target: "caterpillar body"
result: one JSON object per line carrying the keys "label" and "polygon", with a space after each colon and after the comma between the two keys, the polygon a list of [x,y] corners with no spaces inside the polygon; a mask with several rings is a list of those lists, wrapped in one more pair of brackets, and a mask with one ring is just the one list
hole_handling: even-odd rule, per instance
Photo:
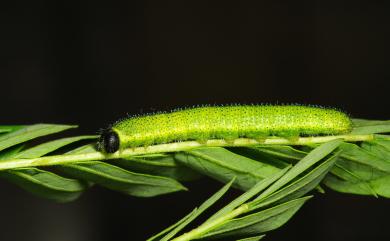
{"label": "caterpillar body", "polygon": [[124,148],[191,140],[195,140],[202,141],[212,139],[223,139],[230,140],[241,137],[250,138],[262,138],[270,136],[288,137],[322,135],[331,135],[342,134],[350,132],[352,127],[351,121],[347,114],[334,109],[310,106],[290,105],[232,105],[230,106],[212,106],[198,107],[181,110],[177,110],[167,113],[160,113],[127,118],[116,123],[110,128],[103,132],[99,141],[99,145],[106,153],[112,153]]}

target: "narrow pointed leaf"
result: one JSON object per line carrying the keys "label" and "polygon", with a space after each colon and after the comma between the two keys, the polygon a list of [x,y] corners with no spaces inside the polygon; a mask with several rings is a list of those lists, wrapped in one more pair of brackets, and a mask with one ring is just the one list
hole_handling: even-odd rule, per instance
{"label": "narrow pointed leaf", "polygon": [[354,128],[353,129],[351,133],[354,134],[366,134],[385,133],[390,132],[390,120],[382,121],[374,120],[376,121],[371,120],[357,119],[353,119]]}
{"label": "narrow pointed leaf", "polygon": [[109,162],[115,165],[123,168],[130,171],[168,177],[172,178],[179,181],[189,181],[197,179],[201,177],[199,173],[182,165],[179,165],[172,155],[165,154],[161,154],[150,157],[136,157],[125,159],[115,159]]}
{"label": "narrow pointed leaf", "polygon": [[231,181],[226,184],[217,192],[208,199],[201,205],[199,207],[190,217],[181,223],[175,228],[160,240],[161,241],[167,241],[174,237],[174,236],[184,228],[191,222],[194,220],[205,211],[221,198],[228,190],[234,181],[235,181],[234,177]]}
{"label": "narrow pointed leaf", "polygon": [[0,128],[0,133],[3,133],[15,131],[24,127],[25,126],[19,125],[1,125]]}
{"label": "narrow pointed leaf", "polygon": [[387,156],[386,152],[390,143],[385,137],[378,136],[378,139],[369,142],[363,143],[361,148],[357,144],[348,143],[344,143],[339,147],[342,151],[341,157],[337,161],[336,167],[332,170],[330,175],[324,179],[324,184],[334,190],[345,193],[350,193],[364,195],[368,195],[390,197],[390,189],[388,188],[390,185],[390,160]]}
{"label": "narrow pointed leaf", "polygon": [[350,161],[353,163],[359,163],[361,164],[370,166],[375,169],[381,171],[390,173],[390,160],[384,159],[379,155],[376,154],[378,153],[369,152],[360,147],[355,144],[349,143],[343,143],[341,147],[342,151],[342,152],[341,156],[345,159]]}
{"label": "narrow pointed leaf", "polygon": [[[347,165],[350,167],[345,166],[344,162],[349,162],[344,159],[338,158],[337,162],[330,172],[324,180],[324,184],[333,189],[340,192],[345,192],[345,187],[347,187],[350,192],[356,194],[372,195],[376,197],[378,196],[376,191],[372,188],[370,182],[372,177],[366,178],[359,176],[358,172],[354,172],[350,165]],[[370,167],[368,167],[360,164],[356,164],[355,169],[357,165],[358,165],[365,169]],[[388,176],[387,173],[383,175]],[[378,174],[379,172],[375,173]]]}
{"label": "narrow pointed leaf", "polygon": [[62,177],[53,173],[35,168],[22,168],[14,170],[9,170],[2,172],[0,172],[0,176],[5,178],[9,181],[17,185],[23,189],[36,195],[45,198],[53,200],[59,202],[65,202],[72,201],[79,197],[83,191],[87,188],[87,184],[78,180],[71,179]]}
{"label": "narrow pointed leaf", "polygon": [[107,188],[131,195],[142,197],[149,197],[174,192],[187,189],[176,181],[169,178],[131,172],[121,168],[99,161],[92,161],[90,162],[84,162],[76,164],[58,166],[57,169],[72,177],[98,184]]}
{"label": "narrow pointed leaf", "polygon": [[15,131],[5,134],[0,136],[0,151],[12,146],[43,136],[63,131],[71,128],[75,128],[77,126],[63,125],[40,124],[34,124],[36,125],[31,125]]}
{"label": "narrow pointed leaf", "polygon": [[202,173],[210,177],[225,183],[235,177],[236,179],[234,186],[243,190],[248,190],[252,187],[259,181],[276,173],[279,172],[280,169],[270,165],[259,162],[232,152],[226,149],[217,147],[210,147],[208,148],[200,148],[185,152],[180,152],[175,155],[175,159],[181,163]]}
{"label": "narrow pointed leaf", "polygon": [[213,220],[230,212],[234,209],[247,201],[256,195],[277,180],[287,172],[291,167],[286,167],[288,168],[283,169],[277,173],[267,178],[260,181],[249,190],[231,202],[208,219],[205,223],[211,222]]}
{"label": "narrow pointed leaf", "polygon": [[98,137],[96,136],[75,136],[77,137],[72,137],[59,139],[41,144],[31,148],[24,150],[21,152],[14,156],[14,158],[33,158],[42,156],[54,151],[60,148],[75,142],[82,140],[92,139],[96,139]]}
{"label": "narrow pointed leaf", "polygon": [[0,163],[3,160],[11,159],[24,148],[24,146],[23,144],[19,144],[11,147],[5,150],[1,151],[0,152]]}
{"label": "narrow pointed leaf", "polygon": [[363,142],[361,146],[363,150],[367,151],[367,152],[384,160],[388,162],[390,162],[390,140],[386,140],[376,139],[376,140],[368,142]]}
{"label": "narrow pointed leaf", "polygon": [[290,184],[276,191],[273,191],[272,194],[264,196],[262,194],[256,199],[248,204],[252,209],[256,209],[272,204],[283,202],[297,198],[301,197],[312,190],[322,181],[325,176],[333,166],[336,160],[336,156],[332,156],[315,168],[306,174]]}
{"label": "narrow pointed leaf", "polygon": [[[88,187],[87,183],[79,180],[67,178],[58,175],[38,168],[18,168],[20,169],[8,170],[0,172],[0,176],[4,178],[25,190],[37,196],[60,202],[67,202],[72,201],[79,197],[84,190]],[[78,140],[85,139],[85,137],[75,137],[71,138],[67,138],[42,144],[20,152],[22,146],[20,145],[14,146],[0,153],[6,152],[6,155],[0,156],[0,159],[11,158],[35,158],[45,154],[62,146]]]}
{"label": "narrow pointed leaf", "polygon": [[250,237],[237,240],[235,241],[258,241],[265,237],[265,235],[260,235],[258,236]]}
{"label": "narrow pointed leaf", "polygon": [[200,238],[219,238],[219,239],[227,237],[242,237],[261,234],[278,228],[288,221],[301,207],[310,197],[301,198],[286,202],[262,211],[244,216],[244,217],[233,219],[229,221],[220,227],[215,229]]}
{"label": "narrow pointed leaf", "polygon": [[293,160],[298,161],[305,157],[308,153],[294,148],[290,146],[272,146],[268,145],[268,146],[265,145],[263,146],[256,147],[257,150],[276,157],[283,159]]}
{"label": "narrow pointed leaf", "polygon": [[243,156],[261,163],[278,168],[278,169],[282,169],[290,165],[291,162],[282,159],[274,155],[270,155],[264,152],[260,151],[263,147],[237,147],[233,148],[228,148],[228,150],[233,152],[238,155]]}
{"label": "narrow pointed leaf", "polygon": [[345,193],[350,193],[362,195],[368,195],[377,196],[377,191],[375,191],[373,187],[371,187],[369,182],[361,181],[351,181],[344,179],[340,178],[339,176],[332,173],[329,173],[326,177],[323,182],[326,186],[338,192]]}
{"label": "narrow pointed leaf", "polygon": [[86,144],[88,145],[84,145],[70,151],[66,152],[66,154],[83,154],[88,153],[95,152],[97,151],[96,146],[96,144]]}
{"label": "narrow pointed leaf", "polygon": [[334,140],[323,144],[319,146],[313,150],[308,154],[291,169],[283,176],[269,188],[258,197],[257,200],[261,199],[271,194],[292,180],[312,166],[334,151],[342,142],[341,140]]}

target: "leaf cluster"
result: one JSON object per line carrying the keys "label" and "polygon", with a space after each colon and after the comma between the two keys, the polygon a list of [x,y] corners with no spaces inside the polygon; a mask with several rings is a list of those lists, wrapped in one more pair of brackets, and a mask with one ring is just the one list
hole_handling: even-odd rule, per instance
{"label": "leaf cluster", "polygon": [[[80,162],[76,160],[71,164],[63,165],[54,165],[47,168],[27,167],[7,169],[0,172],[0,176],[28,191],[38,196],[61,202],[66,202],[74,200],[89,187],[95,184],[120,192],[135,196],[146,197],[154,196],[187,189],[176,180],[188,180],[198,175],[184,167],[177,167],[173,159],[162,154],[149,157],[139,157],[127,161],[136,164],[130,167],[122,160],[115,160],[111,163],[93,160]],[[68,137],[46,142],[33,146],[25,142],[44,136],[73,128],[75,126],[63,125],[37,124],[32,126],[4,127],[0,127],[0,131],[4,133],[0,138],[0,162],[12,159],[14,163],[23,162],[23,160],[45,156],[74,143],[89,140],[95,140],[98,136],[86,136]],[[65,151],[63,155],[93,153],[97,152],[93,143]],[[142,174],[132,170],[146,170]],[[158,163],[157,158],[163,160]]]}
{"label": "leaf cluster", "polygon": [[[227,184],[199,207],[175,224],[149,239],[149,241],[156,240],[168,241],[169,240],[181,241],[197,239],[220,239],[225,240],[228,238],[238,240],[242,240],[251,239],[258,240],[262,237],[264,233],[270,231],[279,227],[289,220],[311,196],[303,196],[317,186],[322,179],[335,163],[337,154],[330,154],[342,143],[340,139],[323,144],[313,150],[295,165],[293,167],[289,166],[260,181],[247,191],[210,217],[200,226],[176,238],[173,237],[192,221],[200,215],[220,198],[234,182],[235,178]],[[324,159],[325,161],[319,162]]]}
{"label": "leaf cluster", "polygon": [[[223,141],[208,141],[204,143],[188,142],[167,144],[126,150],[113,154],[104,154],[96,149],[96,135],[66,137],[47,141],[43,137],[76,127],[68,125],[39,124],[24,126],[0,126],[0,177],[5,179],[38,196],[60,202],[73,201],[89,188],[96,184],[112,190],[139,197],[150,197],[188,189],[182,183],[203,177],[208,177],[226,184],[223,188],[204,203],[177,223],[151,238],[149,240],[172,240],[211,239],[260,240],[266,232],[282,226],[311,196],[304,196],[315,187],[322,192],[321,183],[329,188],[339,192],[366,195],[390,197],[390,136],[385,134],[390,132],[390,121],[378,121],[355,119],[352,133],[344,136],[306,137],[295,139],[282,139],[274,137],[262,141],[241,139],[231,143]],[[231,186],[246,192],[212,216],[200,226],[184,234],[182,232],[190,223],[224,195]]]}

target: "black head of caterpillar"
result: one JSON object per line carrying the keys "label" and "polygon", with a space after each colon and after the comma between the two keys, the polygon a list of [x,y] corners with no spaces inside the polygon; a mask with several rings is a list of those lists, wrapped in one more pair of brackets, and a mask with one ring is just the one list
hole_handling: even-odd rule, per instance
{"label": "black head of caterpillar", "polygon": [[99,149],[103,149],[104,151],[108,153],[112,153],[116,152],[119,148],[120,142],[118,134],[111,130],[112,129],[107,129],[105,130],[104,130],[100,137],[99,144]]}

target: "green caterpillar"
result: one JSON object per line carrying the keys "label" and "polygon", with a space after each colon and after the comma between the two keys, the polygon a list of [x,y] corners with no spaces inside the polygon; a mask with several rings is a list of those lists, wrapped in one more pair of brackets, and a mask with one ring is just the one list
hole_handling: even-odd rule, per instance
{"label": "green caterpillar", "polygon": [[116,123],[110,128],[103,132],[99,141],[99,145],[106,153],[112,153],[124,148],[166,143],[178,141],[195,140],[202,141],[210,139],[222,139],[231,140],[242,137],[251,138],[258,138],[270,136],[289,137],[294,137],[302,135],[331,135],[342,134],[350,132],[352,126],[350,118],[344,113],[333,109],[318,107],[294,105],[233,105],[229,106],[212,106],[198,107],[181,110],[177,110],[167,113],[161,113],[132,117],[122,120]]}

